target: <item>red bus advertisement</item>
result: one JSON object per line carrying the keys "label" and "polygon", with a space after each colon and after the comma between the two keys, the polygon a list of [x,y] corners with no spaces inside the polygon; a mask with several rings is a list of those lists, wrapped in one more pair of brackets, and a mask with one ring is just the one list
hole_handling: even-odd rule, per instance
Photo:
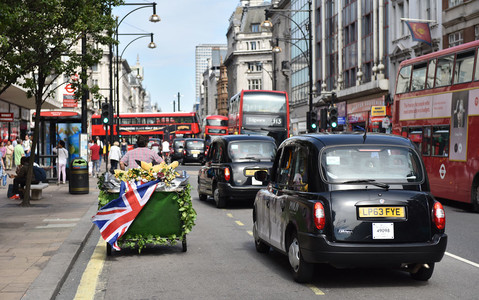
{"label": "red bus advertisement", "polygon": [[400,134],[411,139],[417,146],[423,157],[429,178],[432,193],[437,197],[473,204],[474,210],[479,211],[479,63],[478,51],[479,41],[475,41],[401,62],[399,69],[394,100],[393,133]]}
{"label": "red bus advertisement", "polygon": [[289,128],[290,124],[288,96],[286,92],[280,91],[254,90],[243,90],[231,98],[229,102],[228,130],[229,134],[254,134],[267,135],[273,137],[278,144],[289,137]]}
{"label": "red bus advertisement", "polygon": [[[116,121],[116,114],[114,117],[114,136],[117,137],[125,138],[128,144],[133,145],[136,143],[136,137],[139,135],[146,135],[152,138],[157,138],[164,139],[168,134],[171,141],[175,136],[192,137],[198,137],[200,130],[199,121],[195,112],[171,112],[169,113],[159,112],[157,113],[130,113],[120,114],[119,121],[119,128],[117,128]],[[105,137],[105,129],[101,121],[100,115],[92,115],[92,136],[96,136]]]}
{"label": "red bus advertisement", "polygon": [[228,135],[228,117],[220,115],[210,115],[205,118],[204,134],[205,140],[209,140],[212,136]]}

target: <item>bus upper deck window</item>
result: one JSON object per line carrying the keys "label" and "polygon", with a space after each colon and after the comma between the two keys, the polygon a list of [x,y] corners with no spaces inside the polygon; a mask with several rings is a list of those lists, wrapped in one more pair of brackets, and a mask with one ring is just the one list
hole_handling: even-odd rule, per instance
{"label": "bus upper deck window", "polygon": [[454,55],[450,55],[439,58],[437,65],[435,87],[446,86],[451,84],[452,80],[452,74],[454,59]]}
{"label": "bus upper deck window", "polygon": [[470,51],[466,52],[457,54],[454,75],[454,83],[461,83],[468,82],[472,81],[472,77],[474,64],[474,51]]}
{"label": "bus upper deck window", "polygon": [[426,71],[427,63],[421,63],[413,66],[413,70],[411,86],[411,90],[414,91],[419,90],[423,90],[425,87],[426,75]]}
{"label": "bus upper deck window", "polygon": [[396,93],[398,94],[402,93],[409,92],[409,87],[411,72],[411,66],[406,66],[401,69],[398,76],[397,83]]}

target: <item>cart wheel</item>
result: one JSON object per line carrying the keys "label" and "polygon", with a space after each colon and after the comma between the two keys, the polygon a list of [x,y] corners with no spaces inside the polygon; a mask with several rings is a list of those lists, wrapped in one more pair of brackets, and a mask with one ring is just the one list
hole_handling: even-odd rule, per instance
{"label": "cart wheel", "polygon": [[182,249],[183,247],[182,251],[185,252],[187,251],[187,246],[186,235],[182,240]]}
{"label": "cart wheel", "polygon": [[107,256],[111,256],[112,251],[112,247],[107,241],[106,246],[106,252]]}

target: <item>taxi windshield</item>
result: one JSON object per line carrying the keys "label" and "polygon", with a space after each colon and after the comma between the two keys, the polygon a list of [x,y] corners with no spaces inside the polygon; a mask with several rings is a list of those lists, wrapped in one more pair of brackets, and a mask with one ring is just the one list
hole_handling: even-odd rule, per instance
{"label": "taxi windshield", "polygon": [[345,146],[329,147],[324,149],[320,155],[320,166],[322,177],[327,183],[344,184],[358,183],[368,181],[392,184],[421,184],[424,180],[424,172],[418,155],[411,149],[404,147],[381,145],[372,146],[368,145],[354,146],[349,145]]}

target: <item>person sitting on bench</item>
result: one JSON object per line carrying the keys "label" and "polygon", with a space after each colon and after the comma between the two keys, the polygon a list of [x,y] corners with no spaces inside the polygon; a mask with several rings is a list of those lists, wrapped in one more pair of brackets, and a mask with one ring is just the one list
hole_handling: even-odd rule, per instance
{"label": "person sitting on bench", "polygon": [[[19,165],[16,170],[16,175],[12,174],[10,174],[10,178],[13,178],[13,191],[14,195],[9,199],[23,199],[23,192],[20,191],[20,186],[23,190],[26,184],[26,180],[27,174],[29,167],[29,157],[22,157]],[[39,183],[44,179],[40,178],[36,178],[37,172],[33,172],[33,177],[31,183],[32,184],[37,184]]]}

